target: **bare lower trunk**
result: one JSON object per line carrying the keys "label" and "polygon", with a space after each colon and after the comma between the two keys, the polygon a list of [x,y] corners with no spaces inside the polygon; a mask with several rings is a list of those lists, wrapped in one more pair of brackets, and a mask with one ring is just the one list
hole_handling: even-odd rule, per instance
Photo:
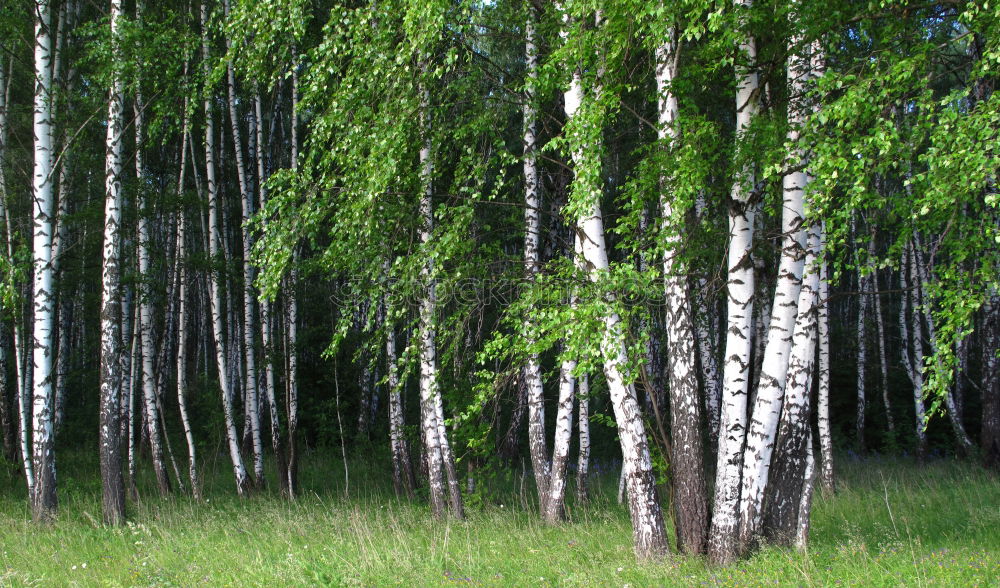
{"label": "bare lower trunk", "polygon": [[981,376],[982,404],[982,419],[980,443],[983,465],[988,468],[1000,471],[1000,359],[997,351],[1000,347],[1000,296],[994,291],[983,308],[983,324]]}
{"label": "bare lower trunk", "polygon": [[587,502],[589,496],[588,489],[589,457],[590,453],[589,400],[590,389],[589,384],[589,375],[584,374],[579,380],[578,427],[578,458],[576,482],[576,492],[577,500],[580,504]]}
{"label": "bare lower trunk", "polygon": [[[923,346],[916,291],[908,287],[907,278],[908,270],[911,283],[915,283],[916,270],[912,250],[912,243],[908,243],[904,246],[902,263],[900,267],[900,287],[902,294],[899,315],[902,351],[902,362],[913,388],[913,399],[915,410],[915,431],[917,439],[917,460],[922,460],[926,455],[927,444],[925,427],[926,421],[922,390],[923,382],[922,368],[923,362]],[[908,323],[912,315],[913,323]]]}
{"label": "bare lower trunk", "polygon": [[[821,478],[823,489],[829,493],[835,490],[835,481],[829,408],[830,388],[830,353],[829,314],[829,288],[826,261],[821,261],[818,294],[818,360],[817,419],[821,453]],[[825,251],[825,228],[821,224],[820,245],[821,252]]]}
{"label": "bare lower trunk", "polygon": [[[877,270],[873,275],[872,280],[875,285],[874,304],[874,312],[876,316],[876,321],[880,367],[880,380],[882,392],[882,398],[887,421],[888,432],[891,441],[895,442],[895,428],[890,399],[888,372],[888,361],[886,345],[886,341],[881,298],[878,285]],[[875,257],[870,254],[870,258]]]}
{"label": "bare lower trunk", "polygon": [[812,475],[811,414],[810,396],[818,331],[817,312],[819,269],[817,262],[819,250],[819,227],[814,224],[809,231],[805,274],[801,286],[791,354],[782,409],[771,468],[771,475],[764,507],[763,532],[774,543],[790,545],[800,538],[802,518],[809,518],[808,509],[803,513],[803,492]]}
{"label": "bare lower trunk", "polygon": [[[412,500],[414,497],[415,481],[404,431],[404,417],[401,394],[401,383],[399,379],[395,331],[393,325],[386,324],[387,393],[389,408],[390,445],[392,455],[394,488],[398,497],[403,495]],[[383,312],[383,316],[388,316],[388,312]]]}
{"label": "bare lower trunk", "polygon": [[858,275],[859,289],[859,302],[856,333],[857,339],[856,384],[856,424],[855,439],[857,450],[862,453],[866,450],[864,435],[865,429],[866,389],[865,369],[867,365],[867,352],[866,323],[869,309],[868,290],[868,276],[862,276],[859,269]]}

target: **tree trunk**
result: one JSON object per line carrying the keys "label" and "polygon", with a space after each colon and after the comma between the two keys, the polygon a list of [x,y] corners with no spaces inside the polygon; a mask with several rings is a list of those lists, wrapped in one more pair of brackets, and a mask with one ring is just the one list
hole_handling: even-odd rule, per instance
{"label": "tree trunk", "polygon": [[[188,310],[187,235],[187,221],[183,206],[177,209],[176,255],[178,262],[178,280],[177,303],[178,307],[177,328],[177,352],[176,369],[178,405],[188,451],[188,473],[193,495],[196,500],[201,500],[201,486],[197,469],[196,448],[186,402],[188,386],[187,376],[188,354]],[[183,119],[182,142],[178,183],[178,197],[183,199],[186,167],[186,157],[189,135],[189,119],[186,98],[185,100],[185,114]],[[188,68],[185,62],[185,74]]]}
{"label": "tree trunk", "polygon": [[585,374],[579,379],[578,406],[578,458],[576,482],[576,490],[577,502],[581,504],[586,503],[589,497],[588,488],[589,459],[590,451],[589,410],[589,396],[590,392],[589,375]]}
{"label": "tree trunk", "polygon": [[[604,331],[600,347],[620,439],[633,532],[634,550],[639,559],[659,558],[669,551],[661,508],[656,495],[654,474],[644,425],[634,386],[626,380],[626,365],[628,361],[625,345],[625,325],[617,312],[610,307],[603,316]],[[577,171],[576,182],[581,184],[573,190],[579,200],[579,215],[576,220],[576,232],[583,246],[583,257],[589,268],[590,280],[597,282],[603,279],[609,268],[603,221],[599,200],[601,186],[585,185],[588,179],[601,176],[593,173],[593,168],[600,165],[600,158],[590,151],[596,146],[588,145],[578,136],[570,136],[570,143],[573,147],[573,163]],[[567,124],[571,125],[583,99],[582,74],[578,68],[574,68],[570,86],[564,94]],[[564,28],[562,33],[565,37],[569,32]]]}
{"label": "tree trunk", "polygon": [[[573,372],[577,365],[576,359],[568,358],[563,360],[560,368],[559,391],[550,475],[547,481],[547,492],[541,504],[544,520],[551,524],[557,523],[563,519],[564,511],[568,456],[572,433],[572,412],[574,397],[575,379]],[[574,239],[574,263],[579,272],[584,269],[581,263],[582,245],[578,234]],[[574,292],[571,296],[571,307],[575,308],[578,303]]]}
{"label": "tree trunk", "polygon": [[383,319],[386,332],[386,348],[387,392],[389,407],[390,446],[392,455],[394,488],[398,497],[404,495],[412,501],[416,484],[404,431],[404,415],[401,394],[402,385],[399,378],[395,328],[390,322],[388,309],[383,308]]}
{"label": "tree trunk", "polygon": [[[134,121],[136,146],[135,157],[135,169],[140,188],[137,204],[138,212],[139,270],[140,277],[139,304],[140,336],[142,351],[142,384],[146,423],[149,438],[154,470],[161,495],[166,497],[171,491],[169,478],[164,459],[163,439],[161,435],[158,405],[156,397],[154,367],[155,347],[153,329],[154,318],[153,314],[150,267],[150,250],[152,238],[149,227],[149,216],[151,212],[147,203],[146,190],[142,188],[145,181],[145,173],[143,152],[144,108],[141,92],[137,91],[135,100]],[[141,18],[139,11],[140,2],[137,6],[137,18]]]}
{"label": "tree trunk", "polygon": [[[429,253],[421,273],[425,289],[420,304],[420,387],[422,426],[428,470],[430,497],[434,516],[440,518],[444,516],[448,501],[445,496],[444,475],[448,475],[451,513],[458,518],[463,517],[463,508],[453,461],[448,463],[451,453],[447,441],[443,418],[437,370],[435,322],[436,296],[433,257]],[[433,161],[431,150],[430,95],[426,88],[421,88],[421,131],[423,144],[420,151],[421,179],[423,190],[420,201],[421,241],[425,246],[431,241],[433,228]]]}
{"label": "tree trunk", "polygon": [[[538,60],[535,33],[536,12],[530,6],[525,28],[526,93],[523,111],[524,139],[524,154],[523,169],[525,185],[525,227],[524,258],[526,277],[531,283],[539,271],[540,198],[536,150],[537,117],[536,90],[538,74]],[[527,396],[529,449],[536,486],[540,511],[546,519],[550,519],[546,503],[549,496],[548,486],[550,475],[545,427],[544,394],[541,370],[538,354],[531,354],[523,369]],[[525,324],[525,330],[528,334],[528,345],[532,344],[531,334],[532,326],[530,322]],[[560,403],[562,403],[563,387],[561,374],[560,387]]]}
{"label": "tree trunk", "polygon": [[[227,65],[227,83],[229,112],[238,180],[241,194],[242,209],[242,246],[244,287],[243,292],[243,350],[245,366],[245,409],[251,435],[255,484],[259,487],[264,486],[263,449],[260,426],[258,379],[256,363],[256,337],[257,327],[255,309],[256,294],[253,283],[255,272],[251,262],[251,253],[253,245],[249,222],[254,212],[252,188],[243,155],[243,143],[237,104],[235,73],[233,64],[230,60]],[[224,0],[224,10],[228,17],[230,9],[230,0]],[[227,36],[226,41],[227,50],[232,51],[232,41]]]}
{"label": "tree trunk", "polygon": [[123,136],[124,91],[120,71],[117,66],[122,60],[119,32],[122,9],[121,0],[111,0],[111,27],[113,59],[116,65],[109,97],[106,140],[105,225],[103,251],[101,325],[100,444],[100,462],[102,485],[103,522],[113,525],[121,524],[125,518],[125,491],[120,429],[122,376],[121,369],[121,342],[120,242]]}
{"label": "tree trunk", "polygon": [[818,332],[817,313],[819,278],[818,256],[820,244],[820,226],[814,222],[809,230],[805,273],[802,280],[785,392],[773,458],[764,511],[763,532],[774,543],[786,545],[805,540],[800,523],[809,516],[808,504],[803,512],[803,498],[812,477],[811,412],[810,397]]}
{"label": "tree trunk", "polygon": [[[767,345],[765,350],[743,458],[738,548],[741,554],[753,549],[762,530],[763,501],[769,478],[769,470],[781,412],[800,292],[805,249],[804,212],[804,194],[808,179],[804,171],[797,171],[783,176],[782,235],[782,247],[769,327]],[[807,110],[803,104],[809,67],[808,56],[790,55],[788,59],[788,81],[792,102],[788,106],[789,130],[786,139],[795,145],[799,139],[799,128],[804,121]],[[795,148],[796,161],[804,161],[804,155],[800,148]]]}
{"label": "tree trunk", "polygon": [[866,447],[864,438],[865,426],[866,388],[865,370],[867,363],[867,342],[865,329],[869,306],[868,294],[869,290],[869,277],[863,276],[860,266],[858,270],[859,298],[856,335],[857,339],[856,384],[856,448],[860,453],[864,453]]}
{"label": "tree trunk", "polygon": [[34,479],[34,488],[31,497],[33,520],[44,522],[54,519],[57,504],[53,425],[53,367],[54,335],[53,331],[54,307],[54,276],[51,253],[54,206],[52,175],[54,160],[52,106],[52,67],[51,10],[49,0],[35,0],[35,30],[34,63],[35,81],[33,119],[34,146],[33,187],[33,264],[34,272],[32,297],[33,311],[32,354],[32,454]]}
{"label": "tree trunk", "polygon": [[[699,389],[697,377],[695,330],[686,274],[686,265],[680,258],[684,211],[674,209],[671,197],[662,186],[659,197],[665,246],[663,259],[667,344],[666,351],[671,423],[672,453],[670,458],[672,493],[678,548],[685,553],[700,554],[705,552],[708,532],[708,511],[704,470]],[[659,138],[665,147],[676,140],[677,100],[671,89],[677,74],[679,56],[674,31],[669,31],[670,41],[658,47],[656,75],[659,104]]]}
{"label": "tree trunk", "polygon": [[[752,247],[755,207],[749,201],[751,194],[747,187],[753,183],[752,170],[743,170],[749,177],[733,183],[729,213],[729,226],[727,320],[722,408],[712,521],[709,540],[709,559],[716,564],[729,564],[737,555],[737,541],[741,478],[747,421],[746,414],[751,354],[754,283],[754,268],[752,258]],[[741,41],[740,54],[748,61],[737,69],[736,119],[738,132],[745,132],[759,109],[758,103],[759,83],[756,69],[756,47],[754,38],[747,36]],[[740,0],[739,5],[748,10],[753,0]]]}
{"label": "tree trunk", "polygon": [[981,365],[982,419],[980,443],[984,467],[1000,471],[1000,359],[998,355],[1000,348],[1000,296],[995,290],[990,296],[983,308],[982,361]]}
{"label": "tree trunk", "polygon": [[[901,332],[902,362],[912,386],[915,411],[915,430],[917,441],[917,457],[921,462],[926,456],[927,444],[925,427],[926,423],[926,416],[923,402],[922,389],[923,381],[922,377],[923,347],[916,289],[908,287],[907,275],[909,271],[910,282],[916,284],[916,273],[912,242],[908,242],[904,247],[902,261],[900,267],[900,287],[902,294],[899,323]],[[913,319],[912,329],[909,322],[911,315]]]}
{"label": "tree trunk", "polygon": [[818,292],[818,348],[817,427],[820,439],[821,457],[821,480],[824,491],[832,493],[835,489],[835,481],[829,408],[830,388],[830,351],[829,314],[829,291],[827,265],[822,256],[825,255],[825,226],[820,226],[820,241],[821,261]]}
{"label": "tree trunk", "polygon": [[[221,391],[228,445],[238,492],[240,496],[245,496],[249,489],[249,481],[240,451],[234,417],[233,396],[230,383],[222,312],[221,273],[218,267],[212,269],[210,276],[211,288],[211,309],[219,382]],[[222,237],[218,224],[219,208],[219,200],[215,166],[215,133],[212,97],[206,94],[204,105],[206,122],[205,123],[206,177],[209,196],[209,233],[210,255],[214,264],[218,265],[221,261]],[[201,10],[202,38],[202,49],[205,74],[208,78],[210,54],[207,35],[207,6],[202,1]]]}

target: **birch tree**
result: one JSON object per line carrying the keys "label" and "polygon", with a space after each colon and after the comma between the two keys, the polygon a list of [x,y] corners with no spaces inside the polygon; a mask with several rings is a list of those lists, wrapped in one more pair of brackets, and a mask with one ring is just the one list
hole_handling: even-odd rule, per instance
{"label": "birch tree", "polygon": [[[634,385],[628,382],[626,371],[627,357],[624,338],[625,325],[614,307],[614,300],[609,298],[602,319],[605,330],[599,345],[620,439],[633,532],[633,544],[636,555],[641,559],[657,558],[666,554],[668,550],[661,508],[655,494],[655,480],[644,426]],[[600,200],[600,185],[596,180],[600,163],[597,140],[599,133],[592,120],[575,118],[584,102],[583,76],[579,64],[571,64],[569,85],[563,93],[575,178],[570,209],[591,281],[598,283],[606,279],[609,265]],[[569,14],[563,14],[563,36],[568,39]]]}
{"label": "birch tree", "polygon": [[109,92],[107,120],[105,198],[101,322],[100,460],[101,464],[103,517],[106,524],[121,524],[125,517],[125,491],[121,445],[120,405],[123,376],[121,372],[121,344],[120,237],[122,194],[124,86],[119,67],[123,58],[120,42],[120,21],[122,17],[122,5],[120,0],[112,0],[110,19],[112,46],[112,86]]}
{"label": "birch tree", "polygon": [[[708,510],[704,474],[700,401],[696,369],[695,329],[687,282],[687,267],[680,257],[682,208],[675,205],[675,198],[663,185],[659,198],[663,232],[665,236],[663,266],[667,340],[666,349],[671,421],[672,445],[671,463],[675,522],[679,550],[696,555],[705,551],[708,531]],[[671,84],[676,79],[679,60],[679,46],[675,29],[671,28],[664,43],[658,47],[656,54],[656,78],[659,102],[658,139],[669,149],[676,139],[677,99]]]}
{"label": "birch tree", "polygon": [[[753,185],[753,171],[745,168],[733,184],[729,212],[729,225],[727,321],[722,400],[722,409],[713,511],[708,550],[710,560],[718,564],[729,564],[737,555],[741,476],[743,472],[743,448],[746,441],[747,422],[746,418],[751,358],[754,281],[754,268],[751,256],[755,210],[748,187]],[[736,72],[737,91],[735,107],[738,137],[744,135],[759,110],[759,81],[756,69],[756,43],[748,31],[742,33]],[[751,0],[740,0],[736,4],[744,13],[752,8]]]}
{"label": "birch tree", "polygon": [[[238,493],[243,497],[249,490],[249,481],[240,451],[234,416],[233,391],[230,386],[229,367],[226,351],[226,340],[223,322],[223,305],[221,287],[221,276],[219,270],[214,268],[210,275],[212,325],[215,344],[216,363],[222,400],[228,446]],[[204,102],[205,120],[205,142],[206,178],[209,200],[209,215],[208,224],[210,256],[217,264],[222,253],[222,237],[219,227],[219,199],[215,163],[215,139],[214,110],[211,93],[206,90]],[[208,38],[208,10],[204,1],[201,5],[202,47],[202,55],[205,80],[209,79],[209,61],[211,57]]]}
{"label": "birch tree", "polygon": [[51,254],[52,249],[54,208],[53,179],[54,164],[52,105],[52,59],[51,8],[49,0],[36,0],[34,7],[34,68],[35,80],[33,113],[34,157],[32,192],[33,208],[33,241],[32,245],[34,273],[32,295],[32,407],[31,412],[33,488],[30,494],[33,518],[39,522],[48,521],[55,517],[57,506],[53,419],[54,399],[53,395],[54,323],[54,279]]}

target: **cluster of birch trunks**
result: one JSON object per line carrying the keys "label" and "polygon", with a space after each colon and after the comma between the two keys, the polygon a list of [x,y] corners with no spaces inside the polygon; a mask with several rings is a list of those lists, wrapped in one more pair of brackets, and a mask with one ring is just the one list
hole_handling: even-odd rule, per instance
{"label": "cluster of birch trunks", "polygon": [[[171,184],[155,186],[146,162],[146,98],[121,67],[113,68],[107,100],[99,344],[99,435],[104,521],[122,523],[146,446],[160,492],[201,492],[195,436],[188,407],[192,371],[215,379],[236,490],[242,496],[265,484],[265,442],[276,460],[278,488],[290,498],[297,494],[299,275],[290,270],[271,300],[260,296],[253,250],[266,224],[252,221],[268,200],[267,180],[278,167],[296,168],[299,157],[299,67],[295,63],[270,100],[251,80],[239,79],[231,59],[224,68],[219,94],[186,97]],[[611,303],[601,318],[600,367],[614,417],[622,460],[620,485],[630,513],[637,557],[656,558],[670,551],[665,518],[672,518],[678,550],[727,564],[766,543],[806,545],[815,481],[834,489],[831,417],[831,286],[824,255],[824,224],[809,211],[809,155],[793,146],[793,164],[781,180],[780,229],[773,277],[759,265],[761,199],[750,165],[730,187],[724,311],[708,297],[692,295],[706,285],[678,252],[683,238],[666,181],[641,222],[644,231],[659,221],[666,243],[640,263],[662,266],[663,342],[649,339],[646,366],[660,366],[663,393],[631,374],[630,326]],[[13,266],[23,228],[30,226],[30,269],[0,301],[0,408],[5,456],[23,470],[34,518],[49,521],[57,512],[55,441],[65,410],[70,352],[83,338],[83,298],[61,287],[70,205],[72,128],[60,122],[59,87],[72,89],[77,81],[64,47],[81,14],[80,0],[34,1],[32,183],[20,192],[31,206],[15,206],[0,164],[0,216],[5,252]],[[835,318],[843,329],[852,317],[856,343],[856,447],[865,448],[866,418],[877,406],[890,434],[917,439],[912,451],[922,458],[928,451],[923,365],[937,339],[928,290],[935,264],[925,235],[915,234],[902,251],[897,270],[874,267],[876,239],[857,251],[856,289]],[[440,384],[435,259],[429,256],[420,266],[424,283],[415,332],[407,339],[417,348],[420,447],[414,460],[405,429],[397,331],[386,328],[384,386],[393,479],[397,493],[413,498],[418,483],[426,483],[433,516],[464,517],[463,491]],[[520,368],[524,400],[512,411],[512,436],[525,430],[540,517],[553,525],[565,519],[573,429],[577,428],[576,501],[586,501],[590,446],[590,376],[579,376],[575,359],[560,360],[555,390],[545,391],[544,358],[534,352]],[[1000,301],[994,291],[981,312],[977,346],[967,341],[958,348],[960,375],[942,401],[958,449],[976,451],[962,416],[972,388],[980,392],[983,458],[995,466],[1000,459],[1000,391],[996,388]],[[542,222],[548,202],[539,176],[541,105],[533,95],[540,76],[539,12],[532,7],[524,24],[523,181],[523,272],[529,282],[539,279],[545,255]],[[613,258],[602,213],[603,175],[577,173],[575,217],[565,219],[574,245],[563,253],[595,284],[607,279]],[[786,62],[788,145],[798,146],[800,128],[817,107],[807,88],[825,69],[821,45],[791,38]],[[587,102],[600,100],[604,88],[578,66],[570,72],[560,100],[572,170],[600,168],[600,152],[574,123]],[[681,66],[679,33],[672,28],[654,52],[658,141],[671,146],[682,120],[673,83]],[[436,202],[431,89],[421,86],[418,118],[423,133],[419,152],[418,241],[434,239]],[[749,36],[739,42],[733,108],[737,135],[754,126],[763,92],[755,64],[756,42]],[[891,401],[890,368],[898,359],[912,388],[912,422],[900,422]],[[4,161],[15,57],[4,54],[0,69],[0,161]],[[123,0],[109,1],[112,62],[123,64]],[[208,80],[215,47],[209,37],[209,5],[201,2],[200,73]],[[357,428],[367,433],[379,405],[369,389],[358,400]],[[183,429],[184,447],[172,446],[166,427],[168,395]],[[651,438],[667,457],[669,490],[657,485]],[[982,350],[979,384],[963,376],[972,348]],[[886,291],[898,290],[898,334],[887,321]],[[176,193],[177,206],[152,210],[153,191]],[[367,309],[380,323],[393,313],[385,297]],[[859,217],[852,222],[856,236],[876,230]],[[233,168],[237,181],[225,183],[219,170]],[[555,397],[556,417],[547,419],[545,407]],[[141,22],[143,3],[139,0],[130,19]],[[564,12],[562,40],[574,30]],[[888,338],[899,340],[899,354],[890,353]],[[200,202],[188,207],[184,195],[193,192]],[[872,382],[882,397],[869,401]],[[200,64],[184,62],[184,76]]]}

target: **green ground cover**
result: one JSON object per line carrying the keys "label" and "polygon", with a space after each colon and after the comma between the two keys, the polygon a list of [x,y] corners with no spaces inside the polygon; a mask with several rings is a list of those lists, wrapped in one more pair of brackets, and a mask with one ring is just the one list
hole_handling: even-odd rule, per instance
{"label": "green ground cover", "polygon": [[268,491],[245,501],[234,497],[220,461],[206,488],[207,500],[199,504],[186,496],[162,500],[145,484],[141,501],[130,506],[131,523],[117,529],[100,525],[99,485],[93,464],[68,461],[60,471],[60,517],[48,528],[33,525],[18,479],[10,475],[0,482],[0,585],[160,586],[293,585],[402,586],[654,586],[659,585],[790,586],[977,586],[1000,585],[1000,481],[973,464],[939,460],[923,466],[904,460],[870,460],[840,464],[840,487],[835,496],[817,496],[813,512],[812,539],[808,553],[770,548],[730,568],[711,568],[699,559],[677,556],[655,564],[638,565],[633,557],[627,512],[614,502],[614,473],[601,478],[592,503],[585,507],[570,505],[572,522],[555,528],[541,524],[514,489],[471,504],[467,521],[433,522],[425,504],[400,502],[384,486],[385,470],[380,463],[354,464],[345,496],[343,469],[327,455],[313,454],[306,460],[302,496],[293,504]]}

